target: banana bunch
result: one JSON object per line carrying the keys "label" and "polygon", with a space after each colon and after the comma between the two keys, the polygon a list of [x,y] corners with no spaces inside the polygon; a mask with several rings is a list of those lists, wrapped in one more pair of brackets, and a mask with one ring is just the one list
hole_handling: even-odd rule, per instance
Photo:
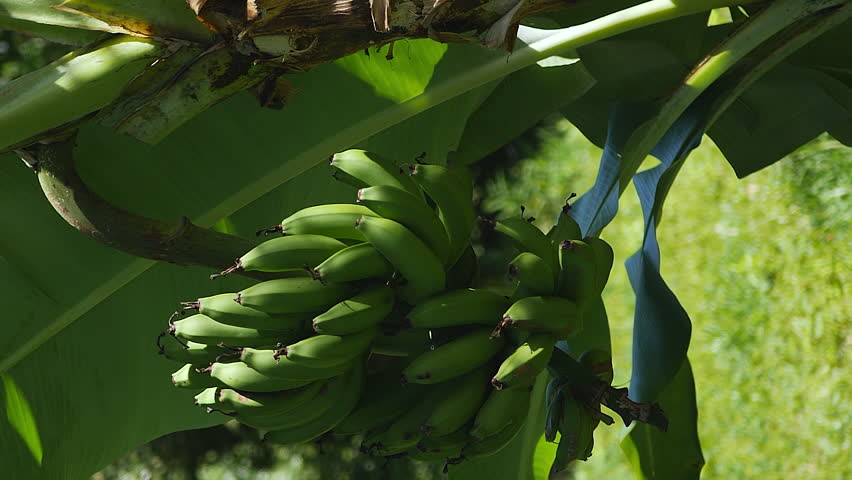
{"label": "banana bunch", "polygon": [[331,157],[335,179],[358,188],[354,203],[317,205],[299,210],[263,232],[283,234],[254,248],[213,278],[246,270],[281,275],[236,292],[218,294],[182,303],[184,311],[174,314],[157,343],[161,354],[184,365],[172,375],[174,385],[197,390],[196,404],[262,431],[267,442],[305,443],[326,434],[363,436],[362,451],[369,455],[391,456],[406,455],[422,460],[446,459],[448,463],[494,454],[508,444],[524,426],[534,380],[546,370],[556,341],[579,333],[584,309],[601,293],[612,265],[612,250],[598,238],[581,239],[579,227],[566,215],[547,236],[522,216],[486,223],[511,240],[521,253],[509,264],[509,277],[516,284],[510,297],[474,286],[479,264],[469,241],[476,219],[471,201],[472,181],[465,169],[417,163],[403,166],[364,150],[350,150]]}

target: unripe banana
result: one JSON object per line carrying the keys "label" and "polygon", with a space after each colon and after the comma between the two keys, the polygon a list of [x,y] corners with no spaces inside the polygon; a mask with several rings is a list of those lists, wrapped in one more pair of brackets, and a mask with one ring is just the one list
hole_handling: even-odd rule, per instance
{"label": "unripe banana", "polygon": [[335,403],[337,397],[343,394],[348,382],[346,374],[315,383],[320,385],[315,392],[304,402],[290,409],[279,411],[271,409],[258,409],[242,412],[236,415],[237,420],[244,424],[260,430],[268,431],[291,428],[311,421],[319,417]]}
{"label": "unripe banana", "polygon": [[457,174],[444,166],[434,165],[417,164],[409,167],[411,178],[435,203],[438,209],[439,217],[445,228],[450,242],[450,251],[446,265],[453,265],[468,245],[470,237],[476,217],[469,191],[469,186],[460,181]]}
{"label": "unripe banana", "polygon": [[315,380],[295,380],[276,378],[264,375],[249,367],[244,362],[222,363],[217,362],[203,370],[209,372],[210,376],[231,389],[242,390],[250,392],[270,392],[294,389],[308,384]]}
{"label": "unripe banana", "polygon": [[381,185],[362,189],[357,192],[357,201],[382,217],[398,222],[409,229],[426,243],[439,259],[445,262],[448,260],[450,246],[446,231],[436,213],[423,201],[422,196],[415,196],[404,190],[389,185]]}
{"label": "unripe banana", "polygon": [[306,235],[293,235],[267,240],[240,257],[233,266],[212,277],[227,275],[231,273],[243,271],[281,272],[295,270],[300,270],[320,263],[336,252],[346,247],[344,243],[330,237],[319,235],[304,234]]}
{"label": "unripe banana", "polygon": [[226,293],[200,298],[194,302],[182,302],[186,310],[196,310],[203,315],[207,316],[220,323],[242,327],[274,331],[303,330],[311,316],[309,313],[286,314],[270,314],[241,305],[234,301],[237,293]]}
{"label": "unripe banana", "polygon": [[602,292],[608,280],[614,261],[614,253],[611,246],[603,240],[597,237],[588,237],[583,240],[589,245],[594,253],[596,264],[596,289],[598,293]]}
{"label": "unripe banana", "polygon": [[575,335],[582,330],[582,316],[574,302],[565,298],[552,296],[546,297],[539,296],[535,297],[525,297],[515,302],[503,315],[503,320],[495,334],[499,335],[501,330],[509,327],[532,331],[550,332],[561,338],[565,338]]}
{"label": "unripe banana", "polygon": [[305,277],[295,277],[271,280],[259,283],[241,291],[236,296],[235,301],[244,306],[272,314],[312,312],[321,311],[351,295],[353,290],[352,286],[345,284],[324,284]]}
{"label": "unripe banana", "polygon": [[[561,211],[556,224],[546,236],[557,246],[563,241],[568,240],[580,240],[583,238],[581,229],[577,222],[570,214],[570,210],[571,206],[566,202]],[[573,193],[568,200],[575,196]]]}
{"label": "unripe banana", "polygon": [[284,357],[279,356],[277,350],[259,350],[251,348],[242,348],[240,358],[249,367],[266,376],[291,380],[312,380],[325,379],[340,375],[351,367],[347,362],[327,368],[311,368],[292,361]]}
{"label": "unripe banana", "polygon": [[429,331],[425,329],[419,329],[411,328],[397,331],[389,330],[379,332],[375,338],[371,347],[371,351],[376,354],[398,357],[417,356],[430,348],[431,342]]}
{"label": "unripe banana", "polygon": [[591,454],[594,440],[593,432],[599,421],[591,416],[589,411],[579,403],[571,393],[566,391],[560,398],[562,413],[559,425],[560,437],[559,444],[550,472],[551,477],[566,469],[574,460],[586,460]]}
{"label": "unripe banana", "polygon": [[234,352],[222,347],[189,341],[182,343],[174,336],[163,333],[159,336],[157,341],[160,354],[169,359],[175,361],[185,364],[200,365],[204,366],[208,365],[214,361],[221,355],[230,354]]}
{"label": "unripe banana", "polygon": [[490,329],[476,329],[456,339],[450,341],[430,351],[425,352],[414,359],[403,372],[403,381],[410,383],[422,383],[426,384],[439,383],[465,374],[488,362],[503,346],[505,342],[502,338],[491,339],[489,335]]}
{"label": "unripe banana", "polygon": [[526,420],[526,416],[522,416],[519,420],[509,424],[498,432],[482,439],[474,439],[463,448],[462,453],[463,458],[469,460],[489,456],[495,454],[507,446],[513,440],[523,427]]}
{"label": "unripe banana", "polygon": [[328,258],[317,266],[312,271],[313,278],[324,283],[341,283],[369,279],[389,279],[394,271],[393,266],[369,243],[361,243],[344,248]]}
{"label": "unripe banana", "polygon": [[434,386],[404,413],[384,428],[365,436],[362,446],[362,451],[370,455],[389,456],[399,454],[416,445],[424,436],[421,427],[431,414],[434,406],[452,390],[453,383]]}
{"label": "unripe banana", "polygon": [[470,442],[467,432],[467,428],[463,427],[453,432],[442,436],[429,436],[422,439],[416,444],[415,448],[407,450],[408,456],[413,459],[427,462],[460,457],[462,449]]}
{"label": "unripe banana", "polygon": [[362,205],[346,204],[325,204],[306,208],[296,212],[282,221],[280,225],[266,232],[279,231],[286,235],[309,234],[321,235],[340,239],[365,240],[364,236],[354,228],[355,221],[362,215],[375,216],[376,214]]}
{"label": "unripe banana", "polygon": [[534,333],[525,342],[503,361],[491,382],[494,387],[499,390],[511,388],[525,388],[532,385],[539,373],[546,368],[552,354],[557,337],[548,333]]}
{"label": "unripe banana", "polygon": [[231,413],[231,410],[228,410],[226,406],[220,406],[217,402],[219,387],[208,387],[194,397],[196,406],[206,407],[209,414],[213,409],[227,414]]}
{"label": "unripe banana", "polygon": [[394,290],[384,285],[373,287],[335,305],[313,319],[312,324],[314,331],[320,334],[343,335],[351,334],[377,326],[392,311],[394,304]]}
{"label": "unripe banana", "polygon": [[595,253],[590,245],[580,240],[572,240],[559,243],[559,254],[560,272],[557,290],[559,295],[574,301],[582,311],[592,303],[599,295],[597,287],[597,270]]}
{"label": "unripe banana", "polygon": [[293,428],[271,431],[264,436],[264,441],[277,444],[291,444],[308,442],[330,431],[347,417],[355,407],[363,390],[365,371],[363,363],[359,361],[347,376],[346,389],[336,397],[335,403],[318,418]]}
{"label": "unripe banana", "polygon": [[294,328],[289,330],[269,331],[223,324],[201,314],[197,314],[173,322],[169,329],[169,333],[181,339],[208,344],[218,344],[248,346],[273,346],[279,343],[295,341],[303,337],[304,328]]}
{"label": "unripe banana", "polygon": [[202,389],[213,387],[222,386],[223,384],[206,373],[200,372],[193,364],[187,364],[172,374],[172,382],[175,386],[183,388]]}
{"label": "unripe banana", "polygon": [[611,354],[605,350],[597,349],[592,349],[585,352],[580,356],[579,361],[581,365],[586,368],[588,372],[594,375],[608,384],[612,383],[614,376]]}
{"label": "unripe banana", "polygon": [[416,328],[437,328],[473,324],[497,326],[502,319],[503,313],[509,304],[508,299],[491,291],[480,289],[462,289],[441,294],[418,304],[406,316],[410,325]]}
{"label": "unripe banana", "polygon": [[472,420],[483,403],[490,390],[488,380],[492,371],[488,367],[478,369],[452,381],[456,386],[442,399],[434,406],[430,416],[420,428],[426,436],[441,436],[449,434],[461,428]]}
{"label": "unripe banana", "polygon": [[404,190],[418,198],[422,198],[422,194],[413,181],[406,175],[402,173],[400,167],[391,160],[374,153],[357,149],[351,149],[334,155],[330,160],[330,165],[347,174],[347,176],[338,178],[344,181],[354,178],[357,182],[346,182],[358,188],[387,185]]}
{"label": "unripe banana", "polygon": [[495,231],[501,233],[511,240],[514,245],[521,251],[528,251],[540,257],[547,263],[554,275],[558,270],[558,259],[557,252],[552,243],[532,222],[520,216],[515,217],[510,217],[499,221],[487,220],[482,220],[487,224],[493,227]]}
{"label": "unripe banana", "polygon": [[371,343],[377,332],[374,327],[354,334],[341,336],[335,335],[317,335],[289,345],[278,351],[280,355],[285,355],[288,359],[295,363],[314,368],[328,368],[347,362],[368,351]]}
{"label": "unripe banana", "polygon": [[379,217],[362,216],[358,219],[356,227],[367,239],[402,275],[407,283],[402,287],[402,292],[406,300],[412,303],[418,302],[443,290],[445,286],[445,275],[442,261],[412,232],[397,222]]}
{"label": "unripe banana", "polygon": [[419,399],[428,391],[428,387],[414,384],[406,385],[399,382],[399,369],[391,369],[390,371],[368,376],[364,392],[354,410],[333,430],[338,434],[347,435],[363,433],[392,421],[409,410],[415,402]]}
{"label": "unripe banana", "polygon": [[477,413],[469,433],[470,437],[477,439],[483,439],[498,433],[512,422],[522,421],[527,415],[531,397],[531,389],[517,388],[519,389],[492,390],[487,399]]}
{"label": "unripe banana", "polygon": [[239,415],[257,416],[262,415],[272,416],[281,415],[303,405],[316,396],[325,382],[315,382],[295,389],[272,392],[249,392],[223,388],[216,389],[216,395],[213,408],[235,413]]}
{"label": "unripe banana", "polygon": [[555,280],[556,276],[551,267],[546,261],[539,256],[529,252],[522,252],[511,261],[508,268],[508,276],[510,280],[517,279],[518,283],[513,298],[517,299],[530,296],[553,295],[555,291]]}
{"label": "unripe banana", "polygon": [[454,264],[447,270],[446,279],[446,286],[447,290],[455,290],[467,288],[477,283],[479,276],[479,262],[475,251],[469,243]]}

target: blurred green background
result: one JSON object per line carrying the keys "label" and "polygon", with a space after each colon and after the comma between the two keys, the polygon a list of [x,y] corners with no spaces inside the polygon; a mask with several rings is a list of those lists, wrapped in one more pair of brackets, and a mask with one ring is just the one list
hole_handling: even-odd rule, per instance
{"label": "blurred green background", "polygon": [[[852,402],[848,369],[852,311],[844,289],[850,277],[850,195],[852,191],[852,150],[824,135],[771,167],[739,181],[709,138],[690,156],[670,194],[658,233],[662,254],[662,274],[693,319],[693,336],[689,352],[695,374],[699,406],[699,432],[707,462],[702,479],[774,478],[805,478],[813,480],[852,478],[849,433],[852,429]],[[441,479],[441,465],[422,465],[402,459],[389,461],[359,457],[356,444],[342,443],[273,448],[259,444],[250,432],[231,425],[170,435],[137,449],[95,475],[93,479],[341,479]],[[536,224],[545,231],[554,221],[569,192],[582,193],[593,184],[600,152],[566,121],[552,117],[474,167],[477,180],[476,200],[482,214],[498,217],[516,215],[521,204],[537,218]],[[615,247],[616,264],[604,295],[611,322],[617,386],[629,384],[633,297],[622,262],[640,246],[642,231],[641,212],[632,188],[622,197],[619,215],[601,236]],[[67,48],[0,30],[0,85],[62,54]],[[588,462],[578,464],[572,476],[578,479],[632,479],[632,474],[618,447],[622,426],[599,427],[594,454]],[[498,276],[513,254],[497,245],[487,245],[490,254],[483,258],[483,270]],[[553,447],[542,444],[538,464],[545,469]]]}

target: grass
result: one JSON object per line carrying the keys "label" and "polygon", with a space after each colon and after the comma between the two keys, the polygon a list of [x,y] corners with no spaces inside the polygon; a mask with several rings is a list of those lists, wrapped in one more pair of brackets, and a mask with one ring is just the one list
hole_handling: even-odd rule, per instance
{"label": "grass", "polygon": [[[849,281],[849,204],[852,150],[822,136],[784,161],[739,181],[709,138],[689,158],[668,198],[664,219],[658,231],[662,254],[662,274],[691,316],[694,327],[689,355],[695,372],[699,406],[699,432],[707,462],[702,479],[779,478],[837,479],[852,476],[848,431],[852,431],[848,362],[851,310],[843,288]],[[540,149],[504,172],[495,174],[484,186],[482,207],[500,216],[517,214],[517,206],[524,203],[543,229],[551,224],[568,191],[584,192],[592,185],[599,151],[565,121],[540,132]],[[616,266],[604,294],[611,321],[617,384],[629,384],[633,298],[622,262],[640,246],[641,214],[634,192],[629,189],[621,199],[619,216],[601,235],[616,249]],[[625,479],[633,477],[618,447],[620,428],[611,426],[597,431],[595,456],[577,468],[577,479]]]}

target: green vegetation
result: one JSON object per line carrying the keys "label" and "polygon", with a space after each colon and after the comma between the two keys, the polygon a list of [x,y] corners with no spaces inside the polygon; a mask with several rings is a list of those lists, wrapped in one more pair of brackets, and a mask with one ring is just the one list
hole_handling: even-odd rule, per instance
{"label": "green vegetation", "polygon": [[[852,473],[848,434],[852,426],[852,396],[848,376],[851,308],[843,288],[850,280],[849,202],[852,149],[822,136],[778,164],[739,181],[708,139],[687,161],[669,197],[665,217],[658,231],[662,254],[662,274],[693,319],[694,330],[689,352],[695,373],[699,402],[699,431],[707,462],[703,478],[789,478],[830,479],[845,478]],[[599,150],[589,145],[571,125],[561,120],[540,132],[541,150],[494,177],[484,186],[483,209],[505,215],[514,214],[521,203],[546,226],[550,224],[569,190],[581,193],[592,186]],[[615,267],[604,294],[613,333],[615,384],[629,384],[632,312],[632,294],[624,269]],[[598,428],[595,455],[577,468],[577,479],[630,478],[629,467],[618,448],[619,427]],[[617,266],[639,247],[642,229],[638,202],[631,188],[622,198],[619,215],[601,236],[614,246]]]}

